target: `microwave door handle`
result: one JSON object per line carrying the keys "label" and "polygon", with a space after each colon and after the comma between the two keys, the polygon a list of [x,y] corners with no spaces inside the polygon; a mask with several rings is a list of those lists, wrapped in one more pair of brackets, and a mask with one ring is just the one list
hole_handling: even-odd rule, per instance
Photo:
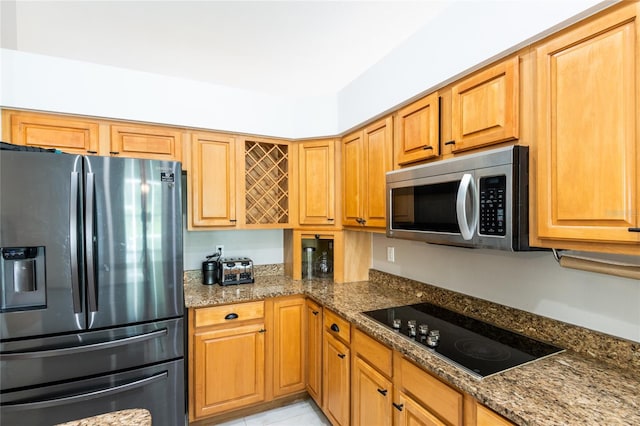
{"label": "microwave door handle", "polygon": [[[457,194],[456,203],[456,211],[457,219],[462,237],[465,240],[472,240],[478,221],[478,210],[479,210],[476,186],[472,174],[464,174],[461,181]],[[466,208],[467,204],[467,194],[471,195],[470,199],[472,204],[472,218],[467,218]],[[469,219],[471,219],[471,224],[469,223]]]}

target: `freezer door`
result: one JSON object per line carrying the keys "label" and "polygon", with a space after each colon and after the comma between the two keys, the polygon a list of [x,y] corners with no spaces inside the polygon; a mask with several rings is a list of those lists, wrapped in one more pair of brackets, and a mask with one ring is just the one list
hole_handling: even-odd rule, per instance
{"label": "freezer door", "polygon": [[183,312],[183,278],[181,192],[181,163],[159,161],[105,157],[85,157],[85,215],[88,328],[99,328],[180,316]]}
{"label": "freezer door", "polygon": [[183,359],[113,374],[36,388],[32,388],[0,394],[0,416],[3,426],[47,426],[125,409],[144,408],[151,412],[153,426],[168,426],[185,425],[184,370]]}
{"label": "freezer door", "polygon": [[73,155],[32,152],[0,151],[0,246],[2,253],[0,260],[0,340],[81,330],[85,328],[86,314],[83,307],[82,280],[82,244],[78,243],[82,238],[82,215],[81,202],[82,180],[82,157]]}

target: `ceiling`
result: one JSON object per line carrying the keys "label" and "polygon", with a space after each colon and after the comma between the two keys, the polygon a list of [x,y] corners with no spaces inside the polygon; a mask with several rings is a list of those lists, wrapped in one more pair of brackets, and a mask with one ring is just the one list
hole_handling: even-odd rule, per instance
{"label": "ceiling", "polygon": [[451,0],[391,1],[62,1],[1,0],[1,46],[6,48],[201,81],[260,92],[290,96],[318,96],[335,94],[438,15]]}

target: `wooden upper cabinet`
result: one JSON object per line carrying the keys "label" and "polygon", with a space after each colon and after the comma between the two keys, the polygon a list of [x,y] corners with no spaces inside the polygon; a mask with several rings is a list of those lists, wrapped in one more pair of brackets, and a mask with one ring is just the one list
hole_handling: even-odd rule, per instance
{"label": "wooden upper cabinet", "polygon": [[519,138],[519,56],[501,62],[491,67],[458,82],[452,88],[451,124],[453,141],[444,141],[445,144],[453,144],[453,152],[461,151]]}
{"label": "wooden upper cabinet", "polygon": [[189,207],[190,205],[189,222],[190,228],[197,227],[234,226],[236,222],[236,192],[235,169],[236,165],[235,148],[235,138],[225,135],[210,133],[193,133],[191,143],[191,163],[188,175]]}
{"label": "wooden upper cabinet", "polygon": [[53,149],[57,149],[66,153],[75,154],[97,154],[99,150],[99,122],[59,115],[3,111],[3,114],[10,114],[10,140],[13,144]]}
{"label": "wooden upper cabinet", "polygon": [[299,144],[299,225],[334,225],[336,209],[335,190],[335,139],[311,141]]}
{"label": "wooden upper cabinet", "polygon": [[536,176],[537,198],[537,236],[543,241],[535,243],[547,247],[584,249],[639,254],[640,232],[636,232],[640,224],[640,146],[638,142],[640,91],[639,65],[640,31],[637,20],[639,3],[624,2],[611,11],[569,29],[541,44],[536,50],[538,95],[537,140],[536,146],[537,162]]}
{"label": "wooden upper cabinet", "polygon": [[399,167],[412,163],[438,157],[440,153],[440,118],[438,93],[433,93],[399,110],[395,116],[395,137],[394,141],[396,158],[395,162]]}
{"label": "wooden upper cabinet", "polygon": [[175,129],[157,126],[127,125],[117,125],[111,125],[111,133],[110,154],[126,157],[131,157],[160,160],[177,161],[181,161],[182,155],[182,132]]}
{"label": "wooden upper cabinet", "polygon": [[385,195],[386,181],[386,172],[393,170],[393,119],[391,116],[374,123],[359,131],[346,136],[342,140],[342,186],[343,226],[362,226],[378,228],[384,228],[386,224],[386,199]]}

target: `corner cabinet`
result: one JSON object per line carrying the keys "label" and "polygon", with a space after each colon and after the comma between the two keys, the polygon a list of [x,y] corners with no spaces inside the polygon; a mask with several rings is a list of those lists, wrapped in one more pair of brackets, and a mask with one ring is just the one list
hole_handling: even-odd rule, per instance
{"label": "corner cabinet", "polygon": [[538,97],[537,102],[536,184],[537,241],[531,241],[538,246],[633,254],[640,254],[640,100],[640,78],[639,69],[640,28],[637,20],[640,4],[636,2],[623,2],[600,15],[589,19],[544,41],[536,48]]}
{"label": "corner cabinet", "polygon": [[335,170],[335,139],[310,141],[298,144],[298,150],[299,188],[298,192],[299,210],[299,225],[336,225]]}
{"label": "corner cabinet", "polygon": [[388,117],[374,123],[359,131],[346,136],[342,140],[342,208],[343,212],[342,225],[347,226],[373,228],[386,228],[386,199],[385,195],[386,179],[386,172],[393,170],[393,117]]}
{"label": "corner cabinet", "polygon": [[236,226],[236,175],[235,138],[226,135],[211,133],[193,133],[190,147],[191,157],[188,179],[189,203],[189,229],[222,226]]}
{"label": "corner cabinet", "polygon": [[445,145],[452,145],[452,152],[458,152],[506,141],[517,139],[519,135],[519,56],[501,62],[464,79],[452,86],[452,109],[451,114],[452,140],[444,142]]}
{"label": "corner cabinet", "polygon": [[440,155],[440,106],[438,93],[433,93],[399,110],[395,115],[395,136],[394,140],[395,152],[395,166],[399,167],[426,160],[436,158]]}

